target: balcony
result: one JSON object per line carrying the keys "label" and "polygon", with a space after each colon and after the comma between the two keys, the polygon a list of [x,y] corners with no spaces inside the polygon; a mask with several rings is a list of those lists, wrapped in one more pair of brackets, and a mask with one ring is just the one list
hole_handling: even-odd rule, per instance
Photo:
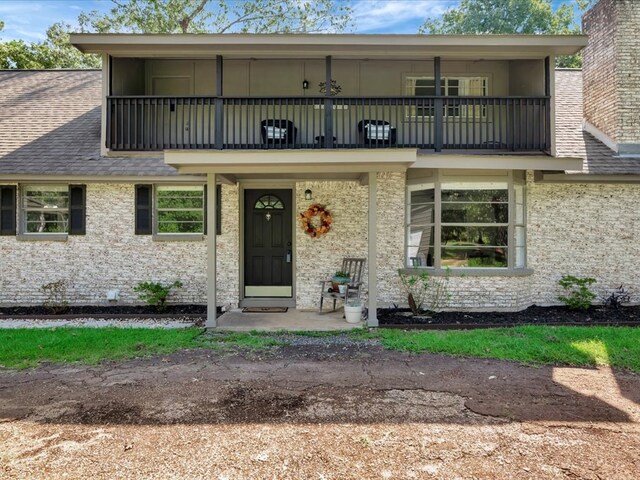
{"label": "balcony", "polygon": [[336,97],[262,97],[168,96],[108,96],[107,101],[106,147],[114,151],[160,151],[168,149],[232,150],[243,149],[352,149],[409,148],[434,151],[451,150],[477,150],[489,152],[548,152],[550,148],[550,97],[515,96],[495,97]]}

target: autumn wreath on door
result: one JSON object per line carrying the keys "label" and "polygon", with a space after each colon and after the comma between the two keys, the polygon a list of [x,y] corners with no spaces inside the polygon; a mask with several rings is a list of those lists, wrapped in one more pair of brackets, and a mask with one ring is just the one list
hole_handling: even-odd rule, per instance
{"label": "autumn wreath on door", "polygon": [[317,238],[326,234],[331,230],[332,218],[330,211],[326,209],[324,205],[314,203],[305,211],[299,214],[302,227],[306,234],[313,238]]}

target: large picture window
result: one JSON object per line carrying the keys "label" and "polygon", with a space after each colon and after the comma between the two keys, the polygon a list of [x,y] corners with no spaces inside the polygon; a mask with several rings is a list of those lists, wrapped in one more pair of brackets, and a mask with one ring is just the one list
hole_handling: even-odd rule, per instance
{"label": "large picture window", "polygon": [[205,198],[203,186],[157,186],[155,198],[156,208],[156,234],[203,234],[205,218]]}
{"label": "large picture window", "polygon": [[22,232],[29,234],[66,233],[69,231],[69,187],[66,185],[25,185],[21,187],[22,195],[22,207],[23,217]]}
{"label": "large picture window", "polygon": [[415,267],[456,268],[521,268],[525,266],[524,186],[522,180],[516,179],[501,181],[471,181],[442,178],[408,187],[407,226],[407,265]]}

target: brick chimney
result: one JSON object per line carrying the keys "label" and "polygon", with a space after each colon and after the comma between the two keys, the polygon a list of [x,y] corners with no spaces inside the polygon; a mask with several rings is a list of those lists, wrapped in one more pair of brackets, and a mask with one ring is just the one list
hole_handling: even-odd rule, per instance
{"label": "brick chimney", "polygon": [[585,130],[591,133],[621,155],[640,155],[640,0],[600,0],[582,17],[583,32],[589,36],[589,43],[583,52],[583,82]]}

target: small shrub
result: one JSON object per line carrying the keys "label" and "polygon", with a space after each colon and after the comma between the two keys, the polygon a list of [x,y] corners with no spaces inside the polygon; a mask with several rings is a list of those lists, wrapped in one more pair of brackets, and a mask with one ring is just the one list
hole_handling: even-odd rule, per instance
{"label": "small shrub", "polygon": [[592,306],[592,302],[596,298],[596,294],[589,289],[589,286],[596,283],[596,279],[588,277],[578,277],[566,275],[560,279],[559,284],[569,294],[560,296],[557,298],[571,309],[576,310],[586,310]]}
{"label": "small shrub", "polygon": [[418,315],[424,311],[435,312],[441,310],[450,299],[451,295],[448,288],[448,283],[450,276],[450,269],[446,270],[445,276],[439,277],[435,277],[424,271],[416,270],[410,274],[399,272],[401,283],[406,294],[410,309],[414,315]]}
{"label": "small shrub", "polygon": [[155,306],[158,311],[162,312],[166,310],[166,301],[173,288],[182,288],[183,284],[178,280],[169,285],[165,286],[156,282],[140,282],[133,290],[139,294],[139,298],[151,306]]}
{"label": "small shrub", "polygon": [[48,283],[41,286],[40,289],[46,296],[43,305],[50,313],[54,315],[67,313],[69,307],[69,303],[67,297],[67,285],[65,280],[60,280]]}
{"label": "small shrub", "polygon": [[611,308],[616,310],[620,308],[624,304],[630,302],[631,298],[627,290],[621,284],[618,288],[611,291],[606,294],[601,296],[601,300],[603,305],[607,308]]}

